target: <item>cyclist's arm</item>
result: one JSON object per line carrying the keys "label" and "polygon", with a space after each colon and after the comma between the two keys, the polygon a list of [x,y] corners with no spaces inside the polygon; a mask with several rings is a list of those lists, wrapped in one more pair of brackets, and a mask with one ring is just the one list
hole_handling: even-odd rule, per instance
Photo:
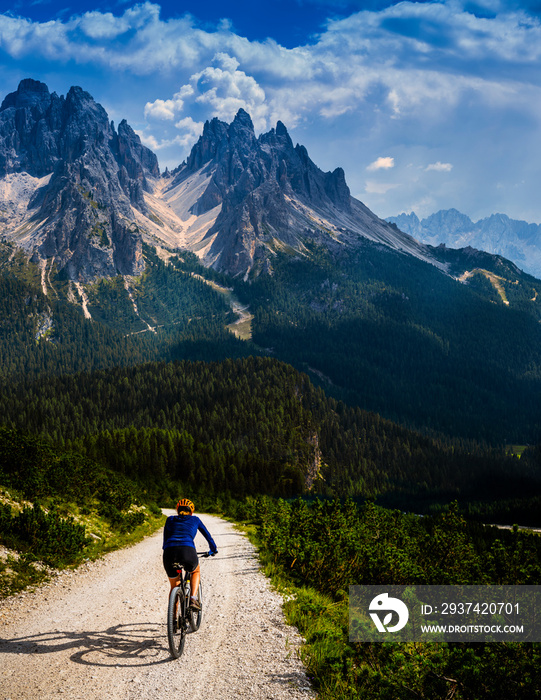
{"label": "cyclist's arm", "polygon": [[207,541],[209,545],[212,552],[218,552],[217,547],[210,533],[205,526],[200,520],[198,528],[203,535]]}
{"label": "cyclist's arm", "polygon": [[171,522],[171,517],[173,516],[169,516],[166,521],[163,531],[163,542],[162,546],[164,545],[171,534],[170,526]]}

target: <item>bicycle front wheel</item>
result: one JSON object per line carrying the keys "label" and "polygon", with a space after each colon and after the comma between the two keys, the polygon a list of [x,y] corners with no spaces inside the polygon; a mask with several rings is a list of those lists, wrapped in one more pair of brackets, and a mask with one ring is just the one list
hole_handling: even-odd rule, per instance
{"label": "bicycle front wheel", "polygon": [[197,631],[199,628],[201,623],[202,615],[203,598],[202,595],[202,586],[200,581],[198,589],[198,599],[202,608],[198,611],[192,610],[190,607],[189,616],[189,620],[190,626],[193,632]]}
{"label": "bicycle front wheel", "polygon": [[169,600],[167,620],[167,628],[169,648],[172,656],[175,658],[179,658],[183,652],[186,634],[185,615],[185,602],[181,587],[175,587],[171,592]]}

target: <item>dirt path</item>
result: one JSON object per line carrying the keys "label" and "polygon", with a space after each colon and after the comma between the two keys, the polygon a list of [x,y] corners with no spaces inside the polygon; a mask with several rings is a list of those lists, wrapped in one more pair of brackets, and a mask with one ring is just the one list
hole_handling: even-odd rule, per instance
{"label": "dirt path", "polygon": [[[314,697],[296,653],[300,639],[295,630],[284,623],[280,597],[270,589],[267,579],[260,573],[252,545],[229,524],[209,515],[201,517],[218,544],[219,556],[201,561],[204,592],[204,613],[200,631],[187,637],[184,654],[179,660],[172,660],[168,650],[165,622],[168,587],[161,561],[161,532],[133,547],[109,554],[101,560],[85,564],[76,572],[66,573],[34,592],[20,595],[0,603],[0,700],[48,699],[67,696],[71,700],[115,699],[132,700],[169,698],[180,692],[191,699],[228,700],[232,697],[293,699]],[[198,535],[197,544],[199,551],[206,549],[206,541]]]}

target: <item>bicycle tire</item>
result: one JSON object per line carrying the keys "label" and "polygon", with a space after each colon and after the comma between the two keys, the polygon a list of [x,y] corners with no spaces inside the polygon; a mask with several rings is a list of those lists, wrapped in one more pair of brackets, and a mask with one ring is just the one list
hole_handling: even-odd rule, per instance
{"label": "bicycle tire", "polygon": [[200,581],[198,589],[198,598],[201,605],[201,610],[197,611],[190,609],[189,612],[189,623],[191,628],[194,633],[199,629],[201,623],[202,617],[202,609],[203,603],[202,590],[202,586]]}
{"label": "bicycle tire", "polygon": [[[186,632],[185,613],[185,603],[181,587],[175,587],[171,592],[169,599],[167,622],[168,643],[171,655],[176,659],[180,657],[184,649]],[[178,599],[178,607],[175,605]]]}

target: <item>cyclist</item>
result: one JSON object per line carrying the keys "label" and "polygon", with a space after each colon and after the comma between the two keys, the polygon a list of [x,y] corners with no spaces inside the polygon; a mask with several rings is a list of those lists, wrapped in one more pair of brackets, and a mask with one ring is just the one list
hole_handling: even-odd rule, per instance
{"label": "cyclist", "polygon": [[171,585],[171,590],[180,584],[180,575],[173,564],[177,563],[182,565],[186,570],[192,573],[191,582],[191,608],[198,611],[202,609],[197,597],[197,593],[200,580],[200,568],[194,542],[195,537],[198,530],[204,535],[210,547],[209,554],[214,555],[218,552],[215,542],[207,529],[200,519],[194,515],[195,506],[191,500],[184,498],[178,501],[176,508],[178,516],[169,516],[166,521],[163,534],[163,564]]}

